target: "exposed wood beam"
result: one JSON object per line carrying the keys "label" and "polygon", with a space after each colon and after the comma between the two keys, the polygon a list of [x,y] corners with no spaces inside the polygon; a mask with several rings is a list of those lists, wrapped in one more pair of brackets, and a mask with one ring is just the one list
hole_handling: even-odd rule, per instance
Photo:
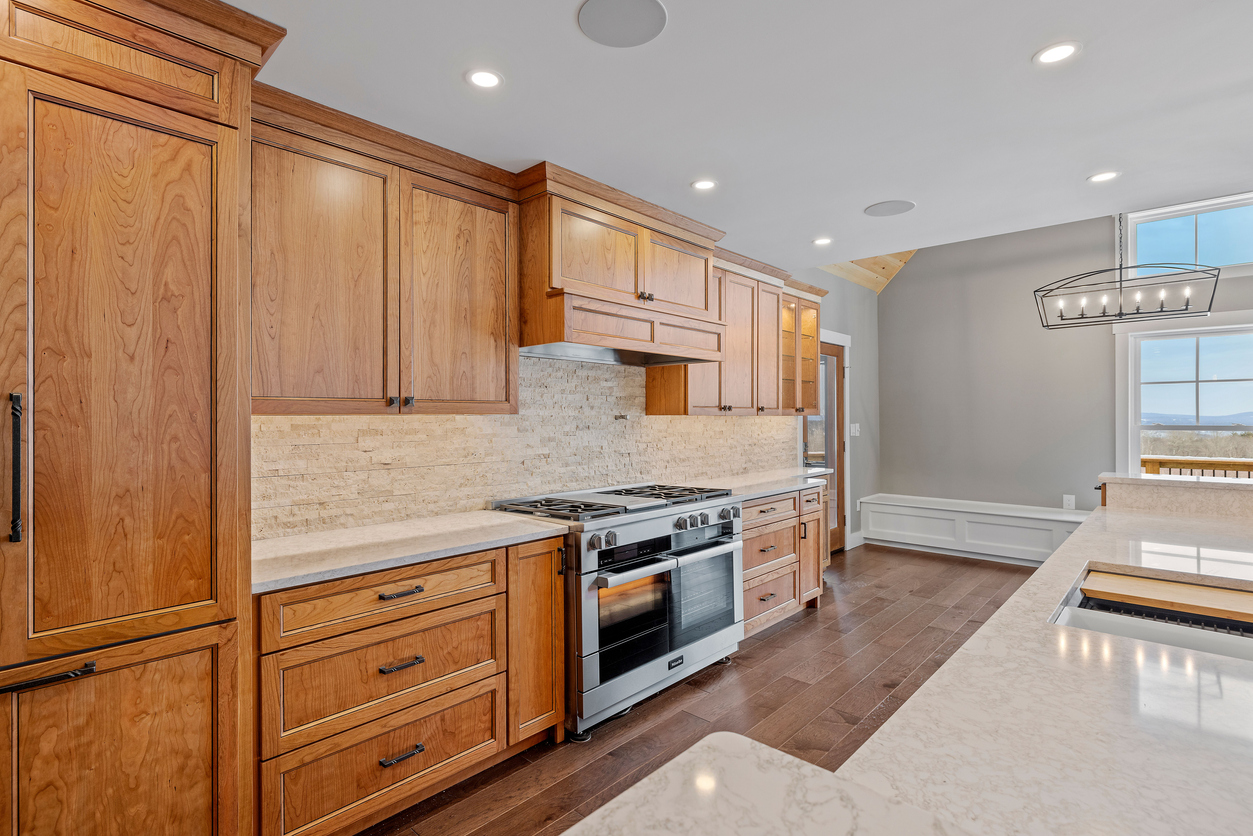
{"label": "exposed wood beam", "polygon": [[823,270],[879,293],[911,258],[915,254],[916,250],[902,252],[822,266]]}

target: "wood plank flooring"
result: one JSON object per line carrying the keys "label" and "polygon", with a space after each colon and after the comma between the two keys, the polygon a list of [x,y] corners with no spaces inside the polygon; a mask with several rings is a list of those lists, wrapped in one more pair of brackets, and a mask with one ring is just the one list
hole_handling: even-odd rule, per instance
{"label": "wood plank flooring", "polygon": [[599,726],[588,744],[541,745],[500,764],[363,832],[369,836],[556,836],[710,732],[737,732],[834,771],[965,642],[1030,575],[1029,568],[866,545],[835,556],[827,572],[822,608],[806,610],[744,641],[729,666],[714,666],[637,705],[629,714]]}

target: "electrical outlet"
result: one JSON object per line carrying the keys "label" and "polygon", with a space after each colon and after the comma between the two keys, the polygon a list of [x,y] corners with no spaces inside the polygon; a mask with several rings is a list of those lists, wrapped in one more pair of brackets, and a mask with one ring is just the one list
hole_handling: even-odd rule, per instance
{"label": "electrical outlet", "polygon": [[860,423],[851,423],[849,426],[849,432],[850,436],[856,437],[860,436]]}
{"label": "electrical outlet", "polygon": [[1063,510],[1075,510],[1075,495],[1063,495]]}

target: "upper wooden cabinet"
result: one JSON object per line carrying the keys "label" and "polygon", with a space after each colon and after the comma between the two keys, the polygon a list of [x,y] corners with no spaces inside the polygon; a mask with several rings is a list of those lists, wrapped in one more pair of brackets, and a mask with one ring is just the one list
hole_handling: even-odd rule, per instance
{"label": "upper wooden cabinet", "polygon": [[782,344],[783,358],[782,401],[784,414],[817,414],[820,409],[818,390],[820,322],[819,304],[785,293],[782,303]]}
{"label": "upper wooden cabinet", "polygon": [[724,321],[721,301],[721,280],[715,277],[711,263],[712,250],[688,243],[672,236],[641,228],[644,251],[644,288],[647,306],[706,321]]}
{"label": "upper wooden cabinet", "polygon": [[780,405],[780,349],[783,338],[781,323],[782,288],[718,267],[713,271],[718,287],[726,322],[724,359],[720,362],[648,368],[646,380],[647,414],[693,415],[710,414],[752,415],[783,415]]}
{"label": "upper wooden cabinet", "polygon": [[517,410],[517,204],[414,172],[338,146],[258,123],[253,144],[253,412],[259,414],[375,414],[409,412],[501,413]]}
{"label": "upper wooden cabinet", "polygon": [[405,412],[441,412],[508,413],[517,411],[517,208],[515,204],[406,170],[401,208],[401,375]]}
{"label": "upper wooden cabinet", "polygon": [[21,542],[0,542],[0,666],[234,617],[239,564],[248,555],[248,533],[241,525],[247,501],[247,404],[241,397],[248,301],[239,278],[239,238],[219,232],[238,229],[238,139],[236,130],[10,64],[0,62],[0,147],[5,148],[0,179],[9,186],[0,202],[0,304],[9,335],[0,368],[5,392],[22,397],[20,450],[5,444],[4,485],[16,468],[21,497],[5,496],[5,509],[16,503],[22,520]]}
{"label": "upper wooden cabinet", "polygon": [[400,291],[398,234],[393,222],[399,215],[401,173],[398,167],[260,124],[254,130],[252,191],[253,413],[395,413],[400,395]]}

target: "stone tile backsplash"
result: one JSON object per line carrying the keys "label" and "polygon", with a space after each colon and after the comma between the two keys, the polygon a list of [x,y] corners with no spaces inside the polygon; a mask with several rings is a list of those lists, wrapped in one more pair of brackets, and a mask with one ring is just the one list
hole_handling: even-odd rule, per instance
{"label": "stone tile backsplash", "polygon": [[645,415],[644,368],[525,358],[520,359],[520,411],[519,415],[383,416],[254,416],[252,420],[252,532],[255,540],[481,509],[491,500],[649,480],[694,483],[799,464],[796,417],[669,417]]}

